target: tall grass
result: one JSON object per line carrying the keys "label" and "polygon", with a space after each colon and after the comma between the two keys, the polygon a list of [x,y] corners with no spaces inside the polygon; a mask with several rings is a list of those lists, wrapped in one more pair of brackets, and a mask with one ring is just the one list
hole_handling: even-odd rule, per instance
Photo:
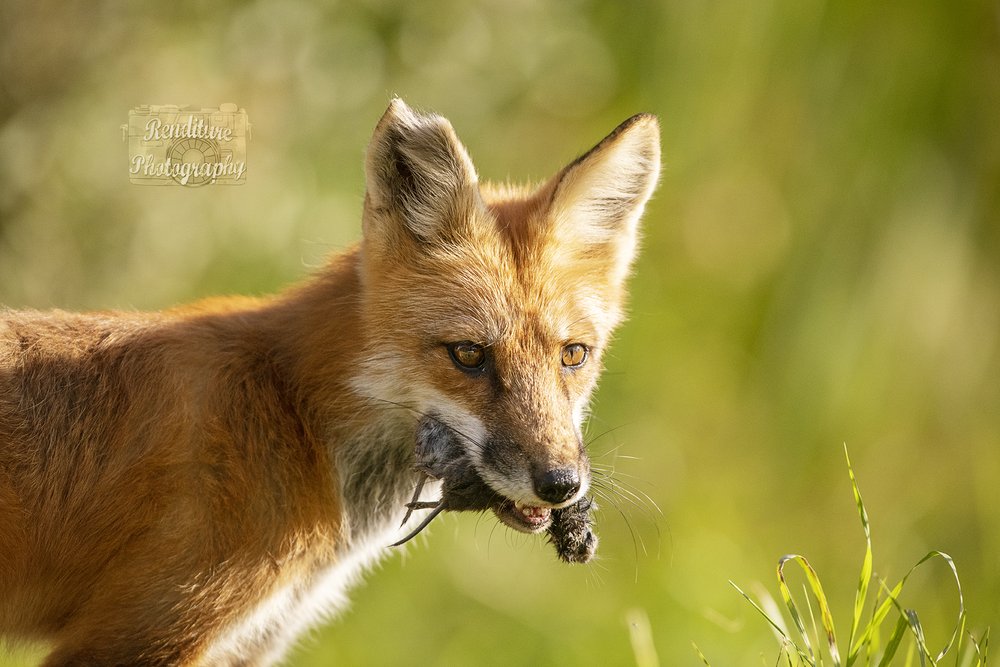
{"label": "tall grass", "polygon": [[[987,664],[989,630],[978,640],[966,630],[967,619],[961,583],[954,561],[946,552],[932,550],[917,561],[895,586],[891,587],[873,571],[872,541],[867,511],[845,445],[845,457],[865,540],[865,549],[851,619],[850,630],[845,642],[836,630],[833,615],[819,576],[806,557],[796,554],[783,556],[777,563],[778,589],[789,619],[766,593],[757,601],[731,580],[732,585],[767,622],[780,643],[777,664],[791,667],[829,665],[836,667],[872,666],[886,667],[898,659],[905,665],[941,665],[948,654],[953,654],[955,665],[982,667]],[[928,646],[917,610],[905,608],[899,601],[904,586],[915,570],[932,560],[941,560],[947,565],[954,579],[958,601],[958,610],[955,625],[945,645],[935,650]],[[801,599],[795,596],[789,587],[785,571],[790,564],[799,566],[805,577]],[[707,666],[711,663],[695,645],[696,654]],[[870,596],[874,601],[869,615],[864,614]],[[893,619],[891,630],[886,630],[887,623]],[[876,589],[873,597],[869,593],[873,585]],[[882,639],[887,631],[889,636],[883,644]],[[788,618],[795,633],[789,631]]]}

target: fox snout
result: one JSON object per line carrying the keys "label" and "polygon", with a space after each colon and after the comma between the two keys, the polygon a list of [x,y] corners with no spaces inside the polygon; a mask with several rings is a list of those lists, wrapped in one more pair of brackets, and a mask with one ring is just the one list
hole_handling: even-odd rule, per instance
{"label": "fox snout", "polygon": [[570,467],[559,467],[546,470],[546,468],[535,472],[533,478],[535,493],[543,501],[556,505],[563,503],[575,497],[581,488],[581,477],[577,469]]}
{"label": "fox snout", "polygon": [[479,471],[488,484],[500,493],[521,505],[559,507],[573,503],[586,493],[590,480],[590,463],[584,448],[578,439],[573,438],[572,444],[562,448],[546,447],[544,438],[501,438],[489,440],[478,463]]}

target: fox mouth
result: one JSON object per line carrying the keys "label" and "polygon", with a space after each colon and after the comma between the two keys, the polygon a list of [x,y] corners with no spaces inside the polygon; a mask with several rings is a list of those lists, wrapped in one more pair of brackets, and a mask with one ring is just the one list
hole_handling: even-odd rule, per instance
{"label": "fox mouth", "polygon": [[552,511],[548,508],[534,506],[518,502],[506,498],[492,507],[495,514],[504,524],[520,532],[532,534],[542,532],[548,529],[552,522]]}
{"label": "fox mouth", "polygon": [[[442,511],[480,511],[490,508],[503,524],[520,532],[532,534],[547,531],[553,524],[553,509],[542,500],[539,506],[508,497],[491,485],[455,438],[453,429],[438,417],[427,414],[418,424],[416,435],[415,468],[421,475],[403,520],[404,525],[414,510],[433,509],[420,525],[398,544],[405,542],[417,534]],[[420,501],[420,494],[426,479],[442,480],[441,497],[439,501]]]}

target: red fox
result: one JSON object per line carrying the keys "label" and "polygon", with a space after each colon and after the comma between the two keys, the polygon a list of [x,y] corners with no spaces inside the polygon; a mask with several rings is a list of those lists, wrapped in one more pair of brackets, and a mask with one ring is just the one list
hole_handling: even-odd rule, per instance
{"label": "red fox", "polygon": [[344,605],[347,587],[417,524],[442,483],[426,484],[419,499],[411,497],[419,479],[414,442],[444,432],[467,463],[463,471],[501,499],[489,506],[506,525],[523,532],[545,532],[555,511],[582,500],[591,482],[580,429],[609,337],[622,318],[626,277],[635,253],[639,219],[659,177],[659,129],[655,116],[635,115],[537,189],[481,184],[468,154],[445,118],[416,112],[395,98],[377,125],[366,156],[362,240],[303,283],[274,297],[218,299],[153,313],[0,311],[0,635],[50,643],[46,665],[259,665],[277,663],[300,632]]}

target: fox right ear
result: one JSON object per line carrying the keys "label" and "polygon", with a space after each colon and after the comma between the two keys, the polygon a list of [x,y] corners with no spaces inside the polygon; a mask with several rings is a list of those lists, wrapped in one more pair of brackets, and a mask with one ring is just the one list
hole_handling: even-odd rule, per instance
{"label": "fox right ear", "polygon": [[639,218],[657,183],[660,165],[659,126],[656,116],[639,114],[625,121],[592,149],[568,166],[549,183],[552,189],[550,212],[560,238],[571,239],[580,246],[583,255],[604,263],[611,283],[620,285],[627,273],[636,250]]}
{"label": "fox right ear", "polygon": [[[367,152],[366,169],[368,204],[378,213],[399,219],[408,231],[425,243],[439,239],[457,226],[462,226],[478,200],[477,177],[468,153],[459,141],[450,123],[444,117],[416,113],[400,99],[394,98],[376,128]],[[367,219],[365,233],[369,232]]]}

